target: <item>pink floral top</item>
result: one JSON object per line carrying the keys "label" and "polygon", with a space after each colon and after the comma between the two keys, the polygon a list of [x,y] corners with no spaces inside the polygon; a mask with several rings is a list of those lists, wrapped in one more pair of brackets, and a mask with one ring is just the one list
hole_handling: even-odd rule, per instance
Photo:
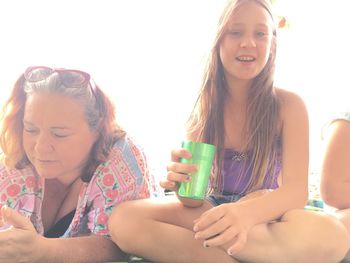
{"label": "pink floral top", "polygon": [[[148,198],[156,189],[154,179],[151,175],[144,155],[140,148],[128,137],[124,139],[120,139],[115,145],[111,152],[108,160],[98,166],[90,182],[84,183],[80,193],[74,217],[70,225],[62,237],[72,237],[92,234],[103,235],[109,237],[109,232],[107,226],[108,218],[114,206],[124,201],[136,199]],[[31,219],[32,222],[38,232],[43,235],[44,231],[41,218],[41,210],[44,192],[44,179],[38,176],[32,166],[20,170],[7,168],[2,164],[0,164],[0,192],[1,204],[5,204]]]}

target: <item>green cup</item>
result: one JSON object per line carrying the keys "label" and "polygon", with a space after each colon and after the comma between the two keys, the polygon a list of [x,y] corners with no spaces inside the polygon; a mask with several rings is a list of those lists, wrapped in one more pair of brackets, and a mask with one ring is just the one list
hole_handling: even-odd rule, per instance
{"label": "green cup", "polygon": [[188,174],[192,177],[190,182],[181,182],[178,191],[178,195],[182,197],[194,199],[199,200],[203,200],[205,197],[207,189],[212,166],[216,150],[214,145],[199,142],[187,141],[182,141],[182,148],[186,149],[192,153],[192,158],[190,159],[181,158],[179,162],[186,164],[197,164],[197,172]]}

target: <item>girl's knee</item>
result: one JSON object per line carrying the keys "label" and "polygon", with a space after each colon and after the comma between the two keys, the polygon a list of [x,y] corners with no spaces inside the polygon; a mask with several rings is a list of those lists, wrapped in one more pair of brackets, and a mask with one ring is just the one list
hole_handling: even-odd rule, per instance
{"label": "girl's knee", "polygon": [[127,216],[132,210],[132,204],[129,202],[119,203],[116,207],[114,207],[112,212],[109,218],[109,222],[108,223],[109,227],[113,227],[120,226],[122,221],[124,223],[125,222],[128,216]]}
{"label": "girl's knee", "polygon": [[332,216],[320,213],[301,210],[288,211],[284,218],[293,231],[290,231],[291,236],[290,240],[291,246],[295,248],[295,251],[300,251],[300,259],[296,262],[310,262],[310,257],[312,257],[315,262],[339,262],[345,255],[349,248],[350,241],[348,232],[342,223],[336,218]]}
{"label": "girl's knee", "polygon": [[132,202],[125,202],[120,204],[114,208],[110,217],[108,221],[108,228],[112,239],[118,246],[124,250],[127,246],[126,242],[132,233],[133,226],[134,224],[133,220],[135,219],[135,215],[132,214],[138,210],[134,210],[133,206],[134,206]]}

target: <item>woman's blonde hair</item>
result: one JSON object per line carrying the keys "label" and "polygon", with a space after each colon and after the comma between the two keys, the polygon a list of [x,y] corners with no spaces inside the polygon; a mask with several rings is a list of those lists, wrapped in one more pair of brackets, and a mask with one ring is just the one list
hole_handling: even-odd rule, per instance
{"label": "woman's blonde hair", "polygon": [[71,98],[77,101],[84,109],[86,120],[91,130],[98,132],[98,137],[91,150],[90,157],[85,168],[82,173],[82,179],[86,182],[90,180],[97,166],[102,162],[106,160],[112,147],[117,140],[124,137],[125,133],[116,121],[114,106],[110,100],[97,85],[92,85],[92,80],[89,81],[86,87],[76,88],[65,87],[61,79],[59,73],[53,73],[42,81],[36,82],[27,82],[23,74],[19,77],[14,86],[11,94],[9,98],[5,103],[1,113],[0,140],[0,145],[3,152],[2,157],[4,164],[11,168],[21,169],[30,164],[23,147],[23,143],[22,139],[23,133],[23,122],[24,112],[27,96],[32,93],[46,92],[50,92]]}
{"label": "woman's blonde hair", "polygon": [[[227,4],[220,18],[217,32],[206,66],[199,95],[190,117],[187,123],[188,133],[195,136],[197,140],[213,144],[217,146],[216,169],[212,183],[212,191],[223,191],[223,180],[222,176],[217,176],[221,173],[222,161],[222,151],[224,148],[225,129],[224,128],[224,103],[228,90],[223,67],[219,54],[220,44],[223,37],[226,33],[229,21],[237,7],[247,2],[254,2],[265,8],[274,21],[269,2],[263,0],[230,0]],[[247,121],[245,125],[245,150],[249,149],[252,160],[252,174],[248,187],[247,192],[257,189],[262,185],[266,174],[276,157],[274,143],[276,139],[280,107],[273,83],[276,52],[276,28],[273,28],[273,34],[270,55],[266,64],[263,69],[253,81],[248,93],[247,117]]]}

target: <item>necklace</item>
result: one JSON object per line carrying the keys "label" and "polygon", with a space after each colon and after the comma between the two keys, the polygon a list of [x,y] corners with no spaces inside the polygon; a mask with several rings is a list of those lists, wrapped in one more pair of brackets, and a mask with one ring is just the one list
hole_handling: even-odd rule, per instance
{"label": "necklace", "polygon": [[235,152],[232,157],[231,159],[235,161],[239,161],[246,160],[247,158],[247,154],[245,153],[239,152]]}

